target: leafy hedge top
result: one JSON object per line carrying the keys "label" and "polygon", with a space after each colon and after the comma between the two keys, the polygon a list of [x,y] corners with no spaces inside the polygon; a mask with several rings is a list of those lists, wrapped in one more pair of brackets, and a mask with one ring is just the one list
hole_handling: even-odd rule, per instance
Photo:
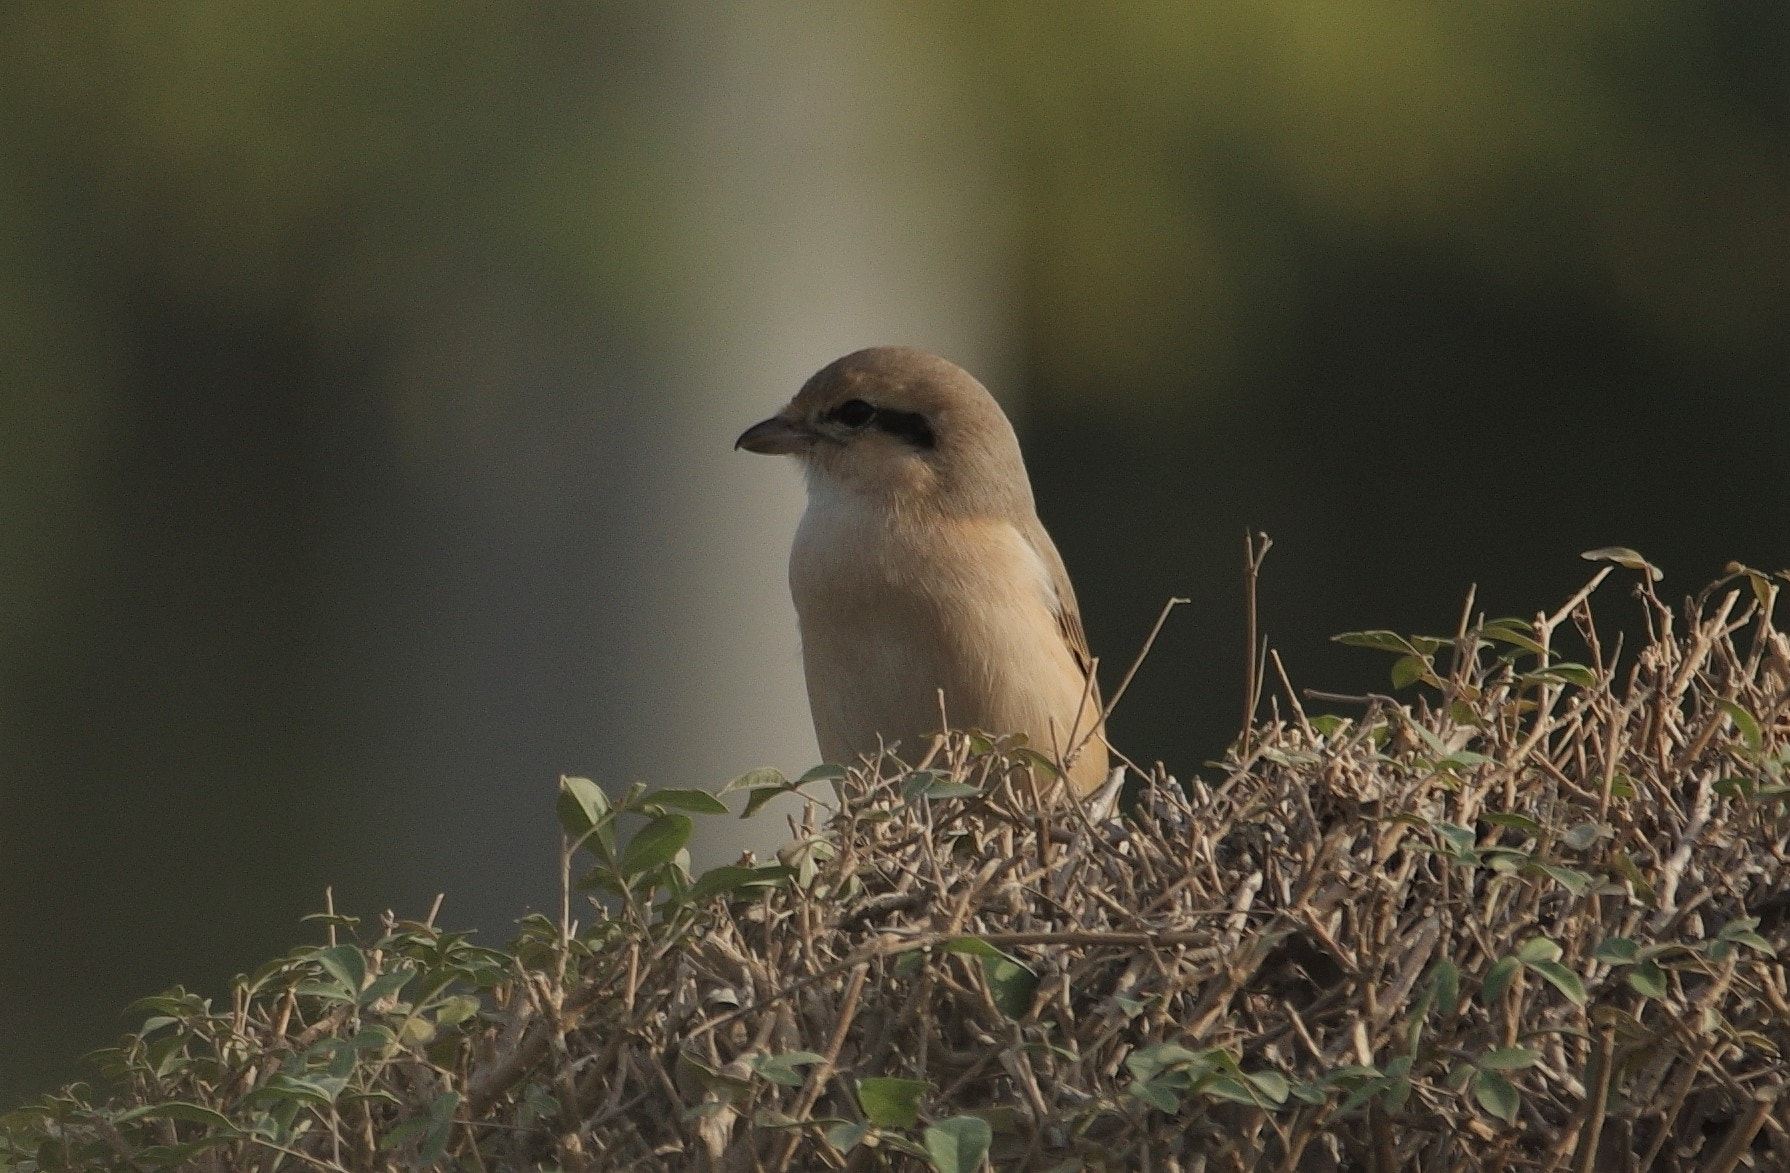
{"label": "leafy hedge top", "polygon": [[[101,1056],[107,1090],[76,1086],[3,1119],[0,1168],[36,1169],[549,1169],[1004,1168],[1316,1170],[1675,1169],[1790,1168],[1790,1112],[1783,1098],[1790,1003],[1783,967],[1790,748],[1790,642],[1770,624],[1778,581],[1741,568],[1673,615],[1647,576],[1638,588],[1650,636],[1625,653],[1599,635],[1586,601],[1608,569],[1552,616],[1469,623],[1446,639],[1360,632],[1342,639],[1391,651],[1413,701],[1360,697],[1357,717],[1310,716],[1293,695],[1205,777],[1148,779],[1117,816],[1069,802],[1039,809],[1049,767],[1026,748],[953,734],[920,769],[887,758],[850,772],[824,767],[793,783],[768,770],[735,781],[751,809],[788,788],[818,796],[774,865],[747,860],[691,878],[683,849],[695,816],[727,809],[704,791],[634,791],[613,802],[580,778],[561,783],[568,899],[561,918],[529,917],[510,949],[487,949],[427,922],[327,917],[329,944],[299,949],[237,982],[226,1005],[178,990],[143,1002],[144,1027]],[[1587,648],[1579,663],[1554,650],[1567,631]]]}

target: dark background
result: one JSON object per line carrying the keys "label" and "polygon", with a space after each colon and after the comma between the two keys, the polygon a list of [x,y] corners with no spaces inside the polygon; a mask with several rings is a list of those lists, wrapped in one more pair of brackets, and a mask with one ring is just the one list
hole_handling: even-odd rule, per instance
{"label": "dark background", "polygon": [[[552,894],[556,774],[708,787],[765,762],[800,769],[811,757],[781,567],[799,496],[789,470],[729,453],[731,438],[837,353],[881,341],[928,345],[976,369],[1016,413],[1043,513],[1068,561],[1110,687],[1169,595],[1187,595],[1113,726],[1123,748],[1186,775],[1223,750],[1241,715],[1243,533],[1270,533],[1261,622],[1301,686],[1384,689],[1387,659],[1328,641],[1349,628],[1450,631],[1470,583],[1488,613],[1525,615],[1558,604],[1594,570],[1577,552],[1614,543],[1639,548],[1686,594],[1737,561],[1790,566],[1790,12],[1777,3],[1595,3],[1553,8],[1270,3],[1095,5],[760,5],[727,14],[693,4],[100,3],[12,0],[0,14],[0,1091],[9,1102],[83,1073],[75,1058],[129,1026],[123,1004],[176,981],[208,992],[300,940],[327,884],[345,911],[419,913],[445,891],[444,921],[502,939],[515,915]],[[1613,623],[1632,611],[1619,576],[1598,601]]]}

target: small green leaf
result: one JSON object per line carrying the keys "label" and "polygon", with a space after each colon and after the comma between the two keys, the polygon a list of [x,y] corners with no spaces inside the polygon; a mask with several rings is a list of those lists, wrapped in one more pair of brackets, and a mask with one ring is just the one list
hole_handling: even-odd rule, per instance
{"label": "small green leaf", "polygon": [[1517,948],[1516,957],[1527,965],[1540,961],[1556,961],[1562,954],[1562,949],[1557,943],[1547,937],[1534,937],[1526,940]]}
{"label": "small green leaf", "polygon": [[1460,996],[1459,980],[1461,975],[1458,966],[1445,958],[1436,962],[1432,967],[1432,988],[1435,994],[1438,1009],[1446,1017],[1451,1017],[1459,1010]]}
{"label": "small green leaf", "polygon": [[1745,945],[1757,951],[1773,957],[1777,955],[1776,950],[1771,942],[1756,932],[1748,931],[1722,934],[1722,939],[1733,943]]}
{"label": "small green leaf", "polygon": [[365,983],[366,975],[366,960],[360,949],[354,944],[342,944],[328,948],[320,949],[310,958],[319,964],[327,974],[341,984],[350,995],[358,995]]}
{"label": "small green leaf", "polygon": [[1030,968],[1009,957],[981,957],[981,966],[995,1005],[1008,1019],[1016,1021],[1023,1019],[1030,1009],[1039,985],[1039,978]]}
{"label": "small green leaf", "polygon": [[752,817],[769,802],[780,795],[791,791],[794,787],[787,786],[780,788],[760,788],[752,790],[739,818],[744,819]]}
{"label": "small green leaf", "polygon": [[1134,1049],[1127,1056],[1124,1062],[1127,1069],[1137,1080],[1144,1081],[1150,1079],[1162,1072],[1200,1059],[1201,1055],[1177,1043],[1160,1043]]}
{"label": "small green leaf", "polygon": [[623,851],[620,867],[623,878],[629,879],[669,861],[686,845],[694,829],[693,821],[687,815],[672,813],[654,819],[636,833]]}
{"label": "small green leaf", "polygon": [[1500,959],[1491,966],[1481,984],[1480,993],[1480,1002],[1488,1008],[1500,1000],[1505,994],[1519,969],[1521,964],[1516,957],[1508,956]]}
{"label": "small green leaf", "polygon": [[980,787],[953,781],[940,781],[926,787],[920,794],[929,800],[942,800],[975,797],[984,793]]}
{"label": "small green leaf", "polygon": [[1475,1073],[1472,1086],[1475,1099],[1485,1111],[1509,1124],[1515,1124],[1520,1104],[1520,1095],[1510,1081],[1496,1071],[1481,1068]]}
{"label": "small green leaf", "polygon": [[1757,719],[1745,708],[1733,701],[1725,699],[1718,699],[1717,704],[1733,721],[1746,747],[1756,753],[1762,749],[1763,743],[1762,731]]}
{"label": "small green leaf", "polygon": [[726,794],[741,790],[785,790],[791,785],[786,776],[779,770],[767,767],[750,771],[731,780],[722,787],[720,794]]}
{"label": "small green leaf", "polygon": [[992,1130],[986,1121],[975,1116],[964,1115],[951,1117],[925,1129],[923,1136],[923,1146],[934,1168],[940,1173],[973,1173],[979,1169],[992,1141]]}
{"label": "small green leaf", "polygon": [[1650,908],[1658,907],[1658,895],[1634,861],[1625,851],[1618,849],[1610,851],[1609,862],[1619,877],[1632,888],[1637,899],[1644,905]]}
{"label": "small green leaf", "polygon": [[561,827],[570,838],[576,839],[584,835],[600,822],[610,809],[607,798],[595,783],[586,778],[561,776],[556,811]]}
{"label": "small green leaf", "polygon": [[[1580,897],[1590,890],[1594,878],[1583,872],[1573,869],[1532,860],[1527,869],[1545,875],[1568,890],[1574,897]],[[1559,948],[1555,946],[1556,956]]]}
{"label": "small green leaf", "polygon": [[468,995],[456,995],[445,1000],[435,1017],[437,1025],[443,1027],[456,1025],[475,1016],[481,1008],[480,998]]}
{"label": "small green leaf", "polygon": [[1585,821],[1577,824],[1568,830],[1562,838],[1562,843],[1575,850],[1586,850],[1602,839],[1612,837],[1613,833],[1610,828],[1597,822]]}
{"label": "small green leaf", "polygon": [[1669,988],[1665,972],[1657,963],[1650,959],[1638,963],[1626,976],[1626,980],[1630,987],[1645,997],[1652,998],[1663,998],[1667,995]]}
{"label": "small green leaf", "polygon": [[1536,961],[1528,963],[1529,968],[1553,985],[1565,996],[1576,1005],[1583,1005],[1588,998],[1581,978],[1571,970],[1555,961]]}
{"label": "small green leaf", "polygon": [[802,785],[810,782],[843,778],[848,772],[845,766],[831,763],[823,763],[812,768],[801,775],[796,781],[796,785]]}
{"label": "small green leaf", "polygon": [[1751,801],[1756,797],[1757,785],[1753,779],[1742,776],[1729,776],[1714,782],[1712,789],[1718,795],[1732,799]]}
{"label": "small green leaf", "polygon": [[238,1131],[233,1122],[223,1114],[198,1104],[182,1101],[170,1101],[127,1110],[110,1119],[111,1124],[118,1125],[141,1119],[162,1119],[192,1123],[233,1133]]}
{"label": "small green leaf", "polygon": [[1532,637],[1533,628],[1525,621],[1514,619],[1499,619],[1488,622],[1480,629],[1480,633],[1487,638],[1513,645],[1538,656],[1546,655],[1546,649]]}
{"label": "small green leaf", "polygon": [[861,1108],[870,1122],[878,1127],[891,1128],[910,1128],[917,1124],[921,1099],[930,1088],[926,1081],[886,1077],[870,1077],[859,1081],[858,1097]]}
{"label": "small green leaf", "polygon": [[1395,661],[1391,669],[1390,676],[1394,688],[1403,688],[1427,678],[1431,673],[1433,665],[1428,658],[1414,655],[1406,655]]}
{"label": "small green leaf", "polygon": [[1458,853],[1469,852],[1474,846],[1478,837],[1472,829],[1449,823],[1443,822],[1435,824],[1436,832]]}
{"label": "small green leaf", "polygon": [[1151,1107],[1163,1112],[1173,1114],[1179,1110],[1181,1095],[1186,1088],[1186,1080],[1159,1079],[1135,1082],[1128,1088],[1128,1092]]}
{"label": "small green leaf", "polygon": [[[1412,641],[1395,632],[1386,629],[1342,633],[1331,637],[1333,641],[1349,646],[1366,648],[1404,655],[1420,655],[1425,654]],[[1437,649],[1429,648],[1430,653]]]}
{"label": "small green leaf", "polygon": [[1487,812],[1480,816],[1484,821],[1493,825],[1519,830],[1531,835],[1539,835],[1542,829],[1539,823],[1525,815],[1507,812]]}
{"label": "small green leaf", "polygon": [[1530,1067],[1539,1061],[1540,1057],[1536,1051],[1523,1047],[1499,1047],[1490,1049],[1479,1056],[1477,1063],[1482,1068],[1497,1070],[1512,1070]]}
{"label": "small green leaf", "polygon": [[1608,965],[1632,964],[1637,960],[1640,950],[1638,943],[1630,939],[1617,937],[1606,939],[1597,946],[1593,955],[1596,960]]}
{"label": "small green leaf", "polygon": [[673,807],[702,814],[728,814],[728,807],[715,795],[701,789],[667,789],[649,792],[641,800],[642,804],[656,804]]}
{"label": "small green leaf", "polygon": [[1593,688],[1597,682],[1596,672],[1584,665],[1568,662],[1558,662],[1524,675],[1529,679],[1559,683],[1568,683],[1584,688]]}
{"label": "small green leaf", "polygon": [[687,898],[693,903],[701,903],[714,896],[749,888],[770,888],[784,885],[794,873],[794,869],[780,865],[759,866],[723,865],[705,872],[692,887]]}
{"label": "small green leaf", "polygon": [[1651,564],[1640,554],[1632,549],[1624,547],[1603,547],[1581,553],[1580,558],[1591,561],[1606,561],[1615,563],[1628,569],[1645,571],[1651,581],[1660,581],[1663,577],[1663,572]]}
{"label": "small green leaf", "polygon": [[1284,1075],[1277,1071],[1269,1070],[1254,1072],[1244,1076],[1260,1095],[1257,1104],[1263,1097],[1268,1102],[1277,1106],[1284,1104],[1291,1090],[1291,1085]]}
{"label": "small green leaf", "polygon": [[828,1144],[842,1154],[850,1153],[873,1129],[869,1123],[854,1123],[842,1122],[828,1127],[823,1134]]}
{"label": "small green leaf", "polygon": [[756,1054],[750,1062],[751,1069],[759,1076],[782,1086],[801,1087],[806,1081],[806,1076],[796,1069],[824,1062],[824,1056],[809,1051],[795,1051],[777,1054]]}

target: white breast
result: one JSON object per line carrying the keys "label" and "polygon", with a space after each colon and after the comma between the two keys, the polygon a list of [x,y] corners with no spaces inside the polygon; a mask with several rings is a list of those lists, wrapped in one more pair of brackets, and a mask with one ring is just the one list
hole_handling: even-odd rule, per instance
{"label": "white breast", "polygon": [[801,628],[810,705],[822,754],[830,761],[849,762],[885,743],[901,742],[903,758],[917,760],[942,724],[1000,734],[1020,732],[1045,753],[1066,743],[1083,702],[1084,676],[1058,631],[1056,593],[1047,563],[1012,523],[998,519],[903,518],[846,490],[816,480],[792,550],[790,580]]}

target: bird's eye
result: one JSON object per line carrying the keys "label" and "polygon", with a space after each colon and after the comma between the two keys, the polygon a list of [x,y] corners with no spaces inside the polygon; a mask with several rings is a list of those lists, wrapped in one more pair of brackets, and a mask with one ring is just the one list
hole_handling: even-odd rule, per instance
{"label": "bird's eye", "polygon": [[866,426],[877,416],[877,410],[871,405],[860,399],[850,399],[841,404],[830,413],[832,419],[846,428],[855,430]]}

